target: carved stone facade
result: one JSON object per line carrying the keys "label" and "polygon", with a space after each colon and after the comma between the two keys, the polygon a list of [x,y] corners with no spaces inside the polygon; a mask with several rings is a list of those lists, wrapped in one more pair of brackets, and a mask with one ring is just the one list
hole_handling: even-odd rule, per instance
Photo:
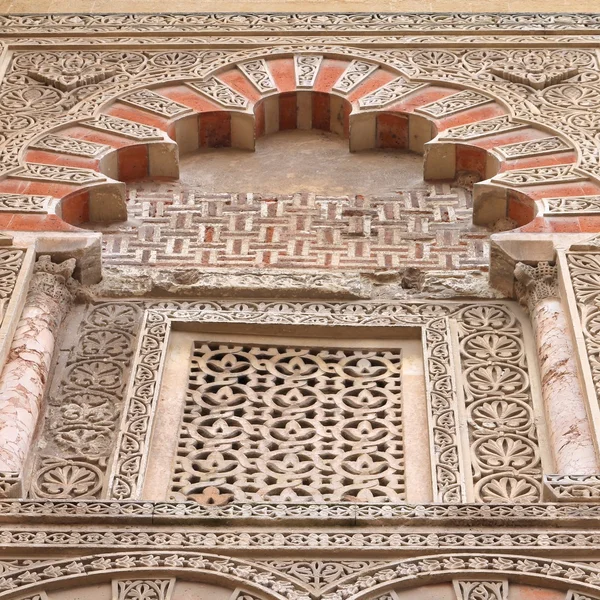
{"label": "carved stone facade", "polygon": [[[0,15],[0,479],[0,600],[192,600],[420,600],[600,600],[600,107],[599,16],[571,14],[182,14]],[[310,163],[309,143],[344,147],[343,159],[328,150]],[[309,185],[287,190],[307,164],[312,171]],[[244,189],[245,176],[282,189]],[[394,167],[385,173],[374,166],[387,159]],[[272,140],[289,140],[273,152]]]}

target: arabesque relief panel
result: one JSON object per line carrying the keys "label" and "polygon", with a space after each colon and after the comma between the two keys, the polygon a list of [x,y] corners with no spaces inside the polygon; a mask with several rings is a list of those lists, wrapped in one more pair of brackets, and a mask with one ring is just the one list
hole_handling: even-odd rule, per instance
{"label": "arabesque relief panel", "polygon": [[[371,355],[360,340],[371,327],[422,337],[426,387],[426,404],[431,437],[430,468],[424,467],[423,477],[432,477],[435,500],[450,502],[540,501],[543,460],[548,461],[535,365],[528,330],[517,307],[501,303],[408,303],[396,304],[356,303],[336,304],[269,302],[254,303],[170,302],[146,304],[138,349],[134,356],[135,337],[126,332],[138,322],[139,306],[131,303],[108,302],[89,308],[80,328],[81,336],[58,380],[46,420],[43,448],[34,471],[32,493],[36,497],[90,497],[141,498],[169,336],[172,328],[211,327],[224,323],[236,328],[280,324],[286,326],[293,349],[295,333],[315,326],[340,328],[356,349],[345,358],[358,384],[339,380],[340,391],[357,384],[376,389],[376,405],[391,393],[397,403],[402,398],[400,379],[395,392],[387,392],[388,378],[376,377],[370,385],[361,369],[371,363],[376,372],[393,357]],[[238,406],[236,419],[242,418],[240,402],[256,377],[263,403],[276,388],[272,377],[283,377],[283,372],[244,373],[236,385],[228,374],[233,364],[246,364],[232,347],[220,350],[207,344],[203,351],[223,356],[225,361],[218,369],[225,378],[220,384],[209,359],[201,353],[195,359],[210,379],[200,385],[216,387],[213,402],[231,402]],[[227,462],[226,440],[236,429],[223,433],[224,422],[219,422],[212,409],[204,416],[193,416],[200,380],[192,385],[181,425],[185,432],[192,421],[198,429],[189,431],[208,461]],[[255,430],[260,439],[269,431],[285,443],[314,429],[296,430],[293,405],[314,395],[303,379],[300,388],[283,379],[277,385],[295,393],[290,414],[281,413],[277,426],[260,424],[258,403],[253,401],[239,434]],[[333,478],[364,469],[364,477],[375,477],[384,464],[372,455],[349,452],[330,464]],[[371,430],[375,422],[369,417],[362,420],[348,418],[348,427],[337,427],[340,439],[378,438],[377,447],[381,448],[383,429]],[[341,351],[330,350],[336,358],[328,368],[318,353],[306,363],[326,370],[313,383],[333,397]],[[324,482],[316,487],[320,501],[335,501],[342,487]],[[276,469],[287,468],[294,481],[310,463],[288,459]],[[402,460],[401,411],[394,416],[398,435],[384,434],[389,443],[400,444],[397,459]],[[232,494],[238,501],[248,497],[253,485],[231,474],[239,491]],[[292,361],[288,377],[305,362],[292,349],[281,356]],[[126,388],[126,364],[131,364],[132,373],[122,412],[116,402]],[[209,454],[206,438],[211,430],[220,440]],[[81,370],[82,392],[73,386],[80,380],[69,376],[72,369]],[[360,485],[351,493],[358,501],[368,498]],[[395,502],[403,500],[403,487],[385,500]],[[264,457],[264,452],[252,451],[240,464],[252,465],[251,455]],[[197,397],[203,404],[212,396],[208,389]],[[265,362],[259,356],[251,359],[254,369]],[[466,418],[466,435],[462,434],[457,423]],[[123,319],[117,331],[110,314]],[[268,353],[274,353],[277,343],[271,339]],[[228,399],[219,395],[230,389],[234,396]],[[301,443],[308,452],[315,440]],[[237,404],[234,388],[242,386]],[[391,474],[383,476],[391,490]],[[248,348],[245,352],[249,358],[256,352]],[[87,410],[95,419],[84,419]],[[264,482],[256,489],[265,492]],[[110,387],[112,400],[105,396]]]}

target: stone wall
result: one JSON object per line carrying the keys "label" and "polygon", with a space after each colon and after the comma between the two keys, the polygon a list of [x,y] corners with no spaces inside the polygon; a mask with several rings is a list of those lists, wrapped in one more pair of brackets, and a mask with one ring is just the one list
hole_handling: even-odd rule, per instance
{"label": "stone wall", "polygon": [[[510,14],[241,14],[1,15],[0,150],[0,600],[409,600],[600,600],[600,257],[600,64],[594,43],[600,31],[598,15]],[[295,179],[301,148],[295,134],[335,137],[352,158],[334,175],[352,189],[328,192],[338,160],[301,183]],[[261,153],[263,141],[288,134],[295,142],[268,162]],[[269,168],[268,189],[250,189]],[[395,167],[374,174],[378,156]],[[211,179],[210,169],[225,170],[227,177]]]}

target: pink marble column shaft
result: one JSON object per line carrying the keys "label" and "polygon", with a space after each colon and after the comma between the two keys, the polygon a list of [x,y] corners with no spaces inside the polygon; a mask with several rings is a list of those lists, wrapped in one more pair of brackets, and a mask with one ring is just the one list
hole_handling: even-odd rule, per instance
{"label": "pink marble column shaft", "polygon": [[15,333],[7,361],[0,377],[0,471],[20,472],[26,458],[37,423],[42,405],[58,329],[73,300],[72,292],[74,282],[70,278],[75,266],[75,260],[71,259],[58,265],[51,262],[49,257],[41,257],[36,264],[24,308]]}
{"label": "pink marble column shaft", "polygon": [[521,295],[528,305],[534,328],[540,365],[542,389],[550,441],[552,445],[556,470],[558,474],[584,475],[597,473],[599,469],[592,432],[586,408],[585,397],[580,383],[573,344],[565,312],[559,297],[556,268],[546,263],[541,263],[536,267],[518,264],[515,274],[521,287]]}
{"label": "pink marble column shaft", "polygon": [[533,319],[541,369],[542,393],[546,409],[550,437],[554,451],[556,467],[560,474],[593,474],[599,472],[592,434],[590,427],[583,394],[578,377],[574,350],[564,311],[559,298],[545,298],[534,307]]}

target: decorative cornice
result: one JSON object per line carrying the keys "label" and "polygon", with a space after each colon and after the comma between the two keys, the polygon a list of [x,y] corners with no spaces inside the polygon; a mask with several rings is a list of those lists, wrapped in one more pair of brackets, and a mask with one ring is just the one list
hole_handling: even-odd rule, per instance
{"label": "decorative cornice", "polygon": [[208,506],[190,502],[115,501],[107,500],[6,500],[0,500],[0,523],[17,523],[26,519],[28,523],[80,523],[97,524],[126,522],[130,524],[173,524],[188,525],[213,524],[219,521],[255,524],[275,524],[282,527],[322,523],[326,521],[333,525],[371,525],[376,524],[417,526],[434,523],[438,525],[446,524],[455,527],[489,524],[501,528],[536,524],[545,528],[572,526],[585,523],[587,529],[600,522],[600,504],[571,503],[565,504],[404,504],[336,503],[311,504],[299,503],[244,503],[234,502],[221,506]]}
{"label": "decorative cornice", "polygon": [[0,547],[15,549],[51,548],[57,550],[84,548],[90,550],[135,548],[155,552],[169,547],[172,551],[204,548],[222,552],[235,551],[285,551],[304,552],[308,550],[329,551],[366,551],[396,553],[400,550],[409,550],[416,553],[446,550],[492,550],[539,552],[559,557],[567,550],[584,550],[597,553],[600,543],[600,533],[561,529],[557,531],[522,531],[476,532],[451,529],[435,532],[426,527],[406,532],[382,531],[378,529],[311,531],[296,528],[287,532],[279,529],[245,529],[241,532],[233,530],[225,524],[222,528],[191,528],[186,524],[180,529],[174,529],[172,524],[160,527],[149,524],[142,529],[132,529],[127,527],[91,526],[87,522],[83,528],[75,530],[62,526],[29,527],[17,524],[14,529],[4,528],[0,532]]}
{"label": "decorative cornice", "polygon": [[172,33],[196,31],[208,32],[225,29],[255,33],[287,31],[310,32],[371,31],[375,28],[385,32],[408,31],[415,33],[421,31],[466,31],[476,34],[490,31],[512,33],[516,30],[525,32],[554,31],[595,33],[600,30],[600,18],[597,14],[555,13],[393,13],[162,13],[123,13],[117,14],[19,14],[0,16],[0,35],[5,36],[16,33],[38,34],[68,32],[72,34],[94,34],[114,31],[143,33],[168,31]]}

